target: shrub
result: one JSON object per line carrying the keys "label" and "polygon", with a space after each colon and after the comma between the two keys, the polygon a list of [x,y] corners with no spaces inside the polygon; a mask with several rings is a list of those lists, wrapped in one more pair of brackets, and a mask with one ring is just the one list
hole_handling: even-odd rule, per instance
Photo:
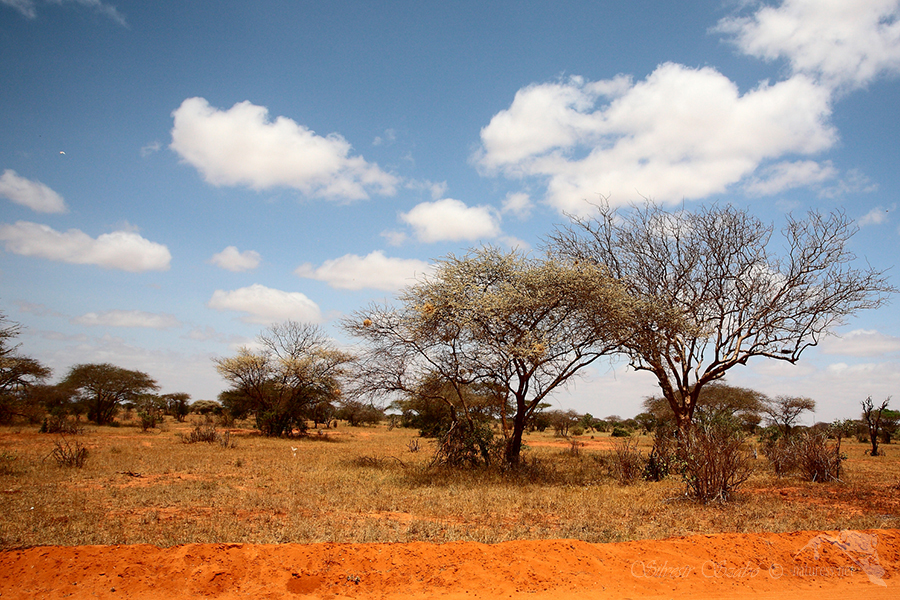
{"label": "shrub", "polygon": [[437,450],[431,462],[432,465],[442,465],[456,467],[498,464],[502,462],[505,445],[503,438],[495,439],[494,431],[489,424],[475,421],[456,421],[439,437]]}
{"label": "shrub", "polygon": [[743,449],[744,441],[738,424],[731,419],[723,416],[716,416],[707,420],[703,419],[684,433],[679,441],[679,458],[684,464],[683,478],[687,486],[688,496],[705,503],[716,502],[726,502],[731,499],[732,493],[750,477],[752,470],[749,457]]}
{"label": "shrub", "polygon": [[815,482],[823,482],[831,480],[839,480],[842,472],[842,463],[846,456],[840,453],[838,444],[828,444],[826,438],[822,433],[809,432],[800,436],[794,446],[797,453],[796,463],[805,480]]}
{"label": "shrub", "polygon": [[623,427],[616,426],[611,433],[611,437],[631,437],[631,432]]}
{"label": "shrub", "polygon": [[5,451],[0,451],[0,476],[8,475],[12,475],[16,473],[15,465],[14,464],[17,459],[17,455],[11,452],[3,450]]}
{"label": "shrub", "polygon": [[642,476],[645,468],[645,461],[641,452],[637,449],[638,441],[635,437],[617,441],[611,459],[611,473],[620,484],[627,485],[634,483]]}
{"label": "shrub", "polygon": [[39,432],[43,433],[76,435],[84,433],[84,429],[78,426],[77,421],[64,415],[51,415],[44,418]]}
{"label": "shrub", "polygon": [[677,459],[677,441],[672,427],[660,426],[655,432],[653,446],[647,460],[643,474],[644,479],[650,481],[660,481],[665,478],[676,469]]}
{"label": "shrub", "polygon": [[192,431],[188,434],[179,433],[182,443],[189,444],[203,442],[211,444],[216,443],[225,448],[231,448],[235,447],[235,443],[231,439],[230,431],[218,432],[214,424],[208,423],[196,425]]}
{"label": "shrub", "polygon": [[55,441],[55,445],[50,455],[56,462],[58,466],[72,467],[79,468],[83,467],[88,454],[87,448],[78,441],[70,442],[63,437]]}

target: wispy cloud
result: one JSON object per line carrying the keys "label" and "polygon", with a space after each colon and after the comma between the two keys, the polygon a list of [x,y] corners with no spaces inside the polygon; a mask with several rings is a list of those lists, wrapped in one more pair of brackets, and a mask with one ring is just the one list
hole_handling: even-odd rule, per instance
{"label": "wispy cloud", "polygon": [[64,213],[68,210],[63,197],[41,182],[29,180],[20,176],[13,170],[7,168],[0,177],[0,196],[5,197],[16,203],[27,207],[37,212],[48,213]]}
{"label": "wispy cloud", "polygon": [[43,2],[39,2],[35,0],[0,0],[0,4],[4,4],[16,10],[26,18],[33,19],[37,17],[37,5],[41,3],[46,4],[61,5],[66,4],[77,4],[89,8],[125,27],[129,26],[125,17],[115,6],[103,2],[99,0],[43,0]]}
{"label": "wispy cloud", "polygon": [[131,328],[172,329],[181,325],[177,318],[170,314],[151,313],[137,310],[111,310],[103,312],[90,312],[72,319],[72,323],[89,326],[97,326]]}
{"label": "wispy cloud", "polygon": [[0,241],[4,241],[6,250],[16,254],[75,264],[89,264],[132,272],[169,270],[171,255],[166,246],[152,242],[131,231],[117,231],[101,235],[95,239],[77,229],[60,232],[48,226],[30,222],[20,221],[13,224],[0,224]]}

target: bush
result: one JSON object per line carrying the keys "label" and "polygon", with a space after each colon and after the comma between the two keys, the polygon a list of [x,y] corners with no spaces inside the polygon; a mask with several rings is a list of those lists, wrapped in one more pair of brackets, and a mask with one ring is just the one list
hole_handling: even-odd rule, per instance
{"label": "bush", "polygon": [[211,444],[216,443],[225,448],[233,448],[235,445],[231,438],[230,432],[226,431],[221,433],[217,431],[215,425],[208,423],[196,425],[192,431],[187,435],[179,433],[182,443],[189,444],[203,442]]}
{"label": "bush", "polygon": [[743,449],[744,442],[742,433],[738,424],[728,417],[717,416],[707,420],[703,419],[682,435],[679,441],[679,459],[683,461],[684,469],[683,477],[687,487],[688,496],[705,503],[716,502],[726,502],[731,499],[732,493],[750,477],[752,470],[749,457]]}
{"label": "bush", "polygon": [[58,466],[72,467],[79,468],[83,467],[88,454],[87,448],[78,441],[70,442],[63,437],[55,441],[55,446],[50,455],[56,462]]}
{"label": "bush", "polygon": [[633,484],[641,477],[644,471],[646,464],[641,452],[637,449],[638,441],[635,437],[631,439],[625,439],[617,442],[611,457],[611,473],[620,484],[625,485]]}
{"label": "bush", "polygon": [[763,440],[763,453],[773,467],[776,474],[779,478],[783,477],[797,468],[798,464],[798,452],[796,446],[796,440],[789,437],[776,437]]}
{"label": "bush", "polygon": [[616,426],[611,433],[611,437],[630,437],[632,432],[622,427]]}
{"label": "bush", "polygon": [[456,467],[498,464],[502,463],[505,447],[503,438],[496,439],[492,427],[487,423],[475,421],[456,421],[439,437],[437,450],[431,462],[432,465],[442,465]]}
{"label": "bush", "polygon": [[831,480],[839,481],[842,471],[842,463],[846,456],[841,453],[837,444],[828,444],[826,438],[822,433],[809,432],[800,436],[794,446],[797,452],[796,463],[805,480],[815,482],[823,482]]}
{"label": "bush", "polygon": [[648,481],[660,481],[665,478],[675,470],[677,461],[677,441],[674,432],[670,427],[659,426],[654,436],[654,443],[644,469],[643,478]]}
{"label": "bush", "polygon": [[77,421],[64,415],[51,415],[44,418],[39,433],[63,434],[78,435],[84,433],[84,429],[78,426]]}

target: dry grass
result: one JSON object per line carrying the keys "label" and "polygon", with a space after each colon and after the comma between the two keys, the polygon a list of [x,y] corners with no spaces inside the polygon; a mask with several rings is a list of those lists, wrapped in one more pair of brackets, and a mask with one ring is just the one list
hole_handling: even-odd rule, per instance
{"label": "dry grass", "polygon": [[[194,542],[260,543],[458,541],[496,542],[515,539],[572,538],[595,542],[658,538],[699,533],[883,528],[900,526],[900,501],[893,486],[900,478],[900,450],[886,445],[887,456],[864,457],[865,444],[846,444],[841,447],[849,455],[842,483],[806,483],[797,478],[777,478],[765,459],[754,460],[755,473],[733,501],[723,506],[704,506],[684,500],[684,485],[676,478],[621,487],[610,475],[607,464],[613,445],[606,436],[583,436],[576,456],[567,443],[539,433],[528,436],[527,466],[516,474],[426,469],[433,447],[431,440],[419,440],[420,452],[409,452],[415,431],[396,428],[342,428],[299,440],[261,438],[248,430],[231,429],[232,446],[181,443],[195,424],[168,421],[165,429],[142,433],[138,428],[90,428],[77,439],[89,452],[82,469],[61,468],[44,458],[53,450],[55,435],[39,434],[35,428],[0,428],[0,547],[143,543],[165,546]],[[649,452],[650,438],[640,438],[641,450]]]}

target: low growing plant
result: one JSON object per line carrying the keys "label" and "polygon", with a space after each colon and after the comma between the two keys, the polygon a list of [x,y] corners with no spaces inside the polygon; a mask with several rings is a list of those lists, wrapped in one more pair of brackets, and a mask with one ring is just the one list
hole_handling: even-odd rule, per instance
{"label": "low growing plant", "polygon": [[84,466],[88,453],[87,448],[77,440],[71,442],[64,437],[61,437],[54,442],[54,447],[49,456],[55,460],[58,466],[80,468]]}

